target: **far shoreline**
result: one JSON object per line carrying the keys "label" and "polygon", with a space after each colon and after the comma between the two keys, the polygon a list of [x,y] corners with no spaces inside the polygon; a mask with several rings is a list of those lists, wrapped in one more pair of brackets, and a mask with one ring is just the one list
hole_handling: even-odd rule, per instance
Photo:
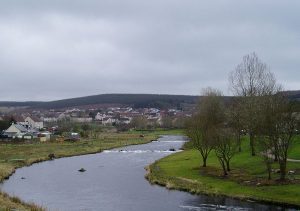
{"label": "far shoreline", "polygon": [[[55,159],[59,159],[64,158],[81,156],[101,153],[105,150],[117,149],[118,148],[127,146],[145,144],[150,143],[153,141],[157,141],[157,139],[166,134],[158,134],[151,132],[150,133],[146,133],[143,138],[140,138],[138,142],[134,142],[134,140],[131,144],[130,141],[125,143],[124,144],[120,142],[113,146],[109,147],[104,147],[99,150],[93,151],[87,151],[71,154],[60,155],[56,155]],[[12,168],[4,174],[0,176],[0,182],[2,183],[6,180],[7,180],[15,173],[17,169],[25,167],[29,167],[34,164],[43,163],[41,162],[51,161],[51,160],[48,156],[44,156],[43,158],[28,159],[27,161]],[[33,203],[28,203],[23,201],[19,198],[15,196],[12,196],[0,190],[0,203],[2,198],[4,200],[8,200],[12,203],[15,203],[21,206],[27,210],[48,210],[45,208],[40,206]],[[7,207],[9,208],[4,208],[7,209],[15,209],[12,207]],[[137,134],[131,134],[133,135],[140,136]],[[170,132],[170,135],[172,135],[172,132]],[[58,145],[61,143],[57,143]]]}

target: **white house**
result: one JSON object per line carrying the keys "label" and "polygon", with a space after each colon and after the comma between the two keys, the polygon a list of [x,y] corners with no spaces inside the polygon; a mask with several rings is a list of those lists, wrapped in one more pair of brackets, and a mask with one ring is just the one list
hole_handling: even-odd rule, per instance
{"label": "white house", "polygon": [[[102,121],[104,117],[103,116],[102,114],[98,112],[95,116],[94,120],[95,118],[95,121]],[[105,114],[104,113],[104,115],[105,115]]]}
{"label": "white house", "polygon": [[132,118],[130,117],[121,117],[115,122],[118,124],[129,124],[131,122]]}
{"label": "white house", "polygon": [[27,129],[23,126],[19,124],[16,124],[12,123],[10,127],[6,130],[5,129],[4,135],[8,136],[9,138],[13,138],[21,136],[27,133]]}
{"label": "white house", "polygon": [[71,120],[72,122],[85,123],[92,122],[92,118],[90,117],[72,117]]}
{"label": "white house", "polygon": [[106,118],[110,118],[113,116],[110,115],[102,114],[98,112],[96,116],[95,117],[95,121],[102,121]]}
{"label": "white house", "polygon": [[47,131],[46,131],[39,133],[38,136],[41,142],[49,141],[51,138],[51,133]]}
{"label": "white house", "polygon": [[61,121],[66,120],[70,118],[70,115],[69,114],[62,113],[60,114],[59,114],[57,119],[59,120],[57,121]]}
{"label": "white house", "polygon": [[58,118],[54,117],[44,117],[43,120],[43,122],[50,122],[48,123],[53,122],[57,122],[58,120]]}
{"label": "white house", "polygon": [[25,118],[26,125],[30,127],[30,128],[34,128],[39,129],[43,128],[43,121],[42,121],[36,117],[29,116]]}
{"label": "white house", "polygon": [[104,125],[110,125],[116,122],[116,120],[112,118],[108,117],[104,117],[106,118],[103,118],[102,123]]}

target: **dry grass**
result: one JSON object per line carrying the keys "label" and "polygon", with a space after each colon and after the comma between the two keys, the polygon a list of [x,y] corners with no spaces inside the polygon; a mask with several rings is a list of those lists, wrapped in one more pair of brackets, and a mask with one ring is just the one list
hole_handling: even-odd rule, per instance
{"label": "dry grass", "polygon": [[46,209],[42,207],[41,207],[37,205],[23,202],[22,200],[15,196],[9,196],[8,194],[1,192],[0,193],[0,210],[24,210],[39,211],[43,211]]}

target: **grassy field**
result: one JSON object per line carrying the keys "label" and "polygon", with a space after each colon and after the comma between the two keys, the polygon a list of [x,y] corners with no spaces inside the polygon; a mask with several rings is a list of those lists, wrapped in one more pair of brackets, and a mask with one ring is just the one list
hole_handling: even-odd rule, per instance
{"label": "grassy field", "polygon": [[[279,178],[279,174],[275,173],[272,174],[273,179],[271,182],[267,180],[266,168],[262,161],[262,158],[258,156],[254,157],[250,156],[250,150],[248,140],[244,140],[241,153],[236,154],[232,161],[232,170],[229,177],[223,179],[219,163],[213,151],[208,158],[208,167],[205,168],[201,167],[201,161],[199,152],[193,149],[189,149],[182,152],[171,155],[156,162],[149,167],[149,173],[147,177],[151,183],[163,185],[171,189],[177,189],[187,191],[198,194],[202,193],[211,194],[224,195],[237,198],[246,199],[262,200],[270,202],[296,205],[300,207],[300,163],[288,162],[288,170],[296,170],[296,174],[287,176],[296,184],[277,184],[276,178]],[[295,145],[291,155],[296,155],[300,154],[299,147],[299,136]],[[277,164],[273,164],[272,168],[277,169],[279,168]]]}
{"label": "grassy field", "polygon": [[[139,131],[123,133],[101,133],[97,139],[85,140],[74,142],[67,142],[25,143],[11,144],[13,143],[0,144],[1,151],[0,156],[0,180],[2,181],[13,173],[16,168],[47,160],[50,153],[54,153],[57,158],[71,156],[102,152],[103,150],[129,145],[147,143],[154,139],[157,139],[159,135],[170,134],[178,134],[178,131],[172,130],[170,131],[162,130],[157,131]],[[42,208],[35,205],[26,204],[16,197],[11,197],[4,193],[0,193],[0,210],[9,210],[13,209],[22,210],[43,210]],[[142,133],[145,137],[139,137]]]}
{"label": "grassy field", "polygon": [[293,141],[293,143],[291,149],[289,153],[289,158],[294,159],[299,159],[300,161],[300,135],[299,135],[295,137]]}

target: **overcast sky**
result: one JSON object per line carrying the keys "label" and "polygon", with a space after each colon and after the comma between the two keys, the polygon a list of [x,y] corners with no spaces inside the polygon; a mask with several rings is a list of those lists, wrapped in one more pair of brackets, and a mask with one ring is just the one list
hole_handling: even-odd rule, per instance
{"label": "overcast sky", "polygon": [[228,73],[235,69],[236,65],[241,62],[243,56],[255,51],[262,60],[269,65],[278,80],[287,89],[300,89],[300,1],[252,0],[211,0],[207,1],[191,0],[72,0],[0,0],[0,101],[9,100],[51,100],[106,93],[146,93],[199,95],[202,88],[209,86],[221,89],[224,94],[228,94]]}

